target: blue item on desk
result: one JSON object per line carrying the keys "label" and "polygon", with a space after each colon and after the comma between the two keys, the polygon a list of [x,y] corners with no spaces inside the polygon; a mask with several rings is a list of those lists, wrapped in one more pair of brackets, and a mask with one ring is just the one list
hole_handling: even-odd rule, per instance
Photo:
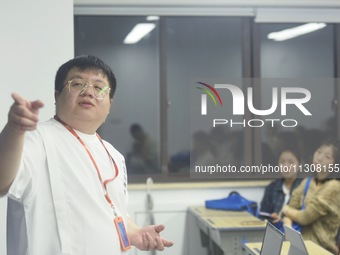
{"label": "blue item on desk", "polygon": [[247,211],[255,216],[257,216],[258,212],[258,206],[256,202],[248,200],[235,191],[232,191],[227,198],[220,199],[214,200],[206,200],[205,203],[206,208],[221,210],[246,211]]}

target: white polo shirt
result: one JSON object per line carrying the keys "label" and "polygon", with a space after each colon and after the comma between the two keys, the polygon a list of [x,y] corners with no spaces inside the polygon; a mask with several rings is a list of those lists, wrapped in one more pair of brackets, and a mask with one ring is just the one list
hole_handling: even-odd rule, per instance
{"label": "white polo shirt", "polygon": [[[84,255],[110,255],[127,254],[121,251],[118,235],[113,221],[114,217],[113,211],[104,197],[103,189],[92,161],[81,143],[62,124],[52,119],[44,123],[39,124],[38,130],[26,133],[23,155],[19,171],[9,191],[8,197],[7,242],[8,255],[57,255],[61,254]],[[106,147],[118,166],[119,172],[117,177],[107,185],[108,192],[119,215],[123,217],[126,224],[128,203],[126,166],[122,155],[108,143],[104,141]],[[115,172],[112,161],[96,135],[87,135],[77,131],[77,133],[87,146],[94,158],[102,176],[103,180],[112,178]]]}

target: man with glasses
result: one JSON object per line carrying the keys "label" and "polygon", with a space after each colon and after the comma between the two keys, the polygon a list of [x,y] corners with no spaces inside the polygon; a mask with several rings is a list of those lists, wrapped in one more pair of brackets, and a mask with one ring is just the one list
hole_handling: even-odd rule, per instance
{"label": "man with glasses", "polygon": [[173,243],[161,237],[159,233],[164,229],[164,225],[154,225],[141,228],[134,224],[127,214],[127,174],[123,156],[111,145],[102,139],[96,132],[109,113],[116,87],[115,77],[110,68],[101,60],[93,56],[81,56],[70,60],[61,66],[57,72],[55,82],[55,93],[56,115],[46,122],[38,123],[39,110],[44,104],[40,101],[28,101],[17,94],[12,94],[14,102],[9,111],[7,123],[0,135],[0,191],[2,195],[8,194],[7,234],[7,255],[19,255],[23,254],[44,255],[71,254],[75,255],[94,254],[125,254],[131,244],[141,250],[162,250],[166,247],[170,247]]}

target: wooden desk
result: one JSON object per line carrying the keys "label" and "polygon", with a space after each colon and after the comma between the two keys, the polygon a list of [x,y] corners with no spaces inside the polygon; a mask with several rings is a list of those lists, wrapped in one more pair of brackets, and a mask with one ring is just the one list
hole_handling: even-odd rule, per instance
{"label": "wooden desk", "polygon": [[[305,243],[307,250],[309,255],[331,255],[333,254],[313,242],[309,240],[306,240]],[[256,249],[261,250],[262,243],[260,242],[256,242],[258,243],[247,243],[243,244],[243,246],[245,249],[247,255],[259,255],[259,254],[256,250]],[[281,252],[281,255],[288,255],[290,245],[289,241],[284,241],[283,244]]]}
{"label": "wooden desk", "polygon": [[216,210],[207,209],[204,207],[189,207],[189,213],[193,215],[196,220],[196,223],[200,230],[207,235],[209,243],[208,248],[208,255],[219,254],[214,248],[214,244],[223,251],[224,255],[243,255],[242,244],[246,242],[261,242],[265,231],[266,223],[260,220],[247,212]]}
{"label": "wooden desk", "polygon": [[221,210],[217,210],[209,209],[203,206],[191,206],[193,207],[189,207],[189,211],[199,217],[219,216],[224,216],[241,215],[239,214],[244,212],[240,212]]}

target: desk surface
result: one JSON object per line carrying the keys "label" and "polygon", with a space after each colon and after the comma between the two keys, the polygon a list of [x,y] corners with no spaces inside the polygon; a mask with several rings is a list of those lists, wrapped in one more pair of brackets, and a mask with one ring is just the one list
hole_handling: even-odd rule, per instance
{"label": "desk surface", "polygon": [[[323,248],[313,242],[309,240],[306,240],[305,243],[307,250],[309,255],[331,255],[333,254],[329,252]],[[259,250],[261,250],[262,243],[261,242],[257,242],[255,243],[247,243],[243,244],[243,247],[250,253],[248,254],[257,255],[260,254],[256,251],[256,247]],[[283,244],[281,252],[281,255],[288,255],[290,244],[288,241],[284,241]]]}
{"label": "desk surface", "polygon": [[219,210],[209,209],[203,206],[191,206],[190,208],[189,206],[189,211],[200,217],[220,216],[225,216],[230,217],[239,216],[241,215],[246,216],[250,214],[247,212],[233,211]]}
{"label": "desk surface", "polygon": [[230,217],[232,216],[220,216],[202,217],[202,220],[213,229],[224,230],[240,229],[241,228],[250,230],[251,229],[265,229],[266,225],[266,222],[262,221],[255,217],[249,214],[247,215],[241,215]]}
{"label": "desk surface", "polygon": [[241,229],[239,228],[248,229],[264,229],[267,223],[259,219],[249,213],[245,211],[239,212],[241,211],[234,211],[216,210],[208,209],[204,207],[190,207],[189,210],[198,216],[202,222],[203,222],[209,227],[213,229],[224,230]]}

